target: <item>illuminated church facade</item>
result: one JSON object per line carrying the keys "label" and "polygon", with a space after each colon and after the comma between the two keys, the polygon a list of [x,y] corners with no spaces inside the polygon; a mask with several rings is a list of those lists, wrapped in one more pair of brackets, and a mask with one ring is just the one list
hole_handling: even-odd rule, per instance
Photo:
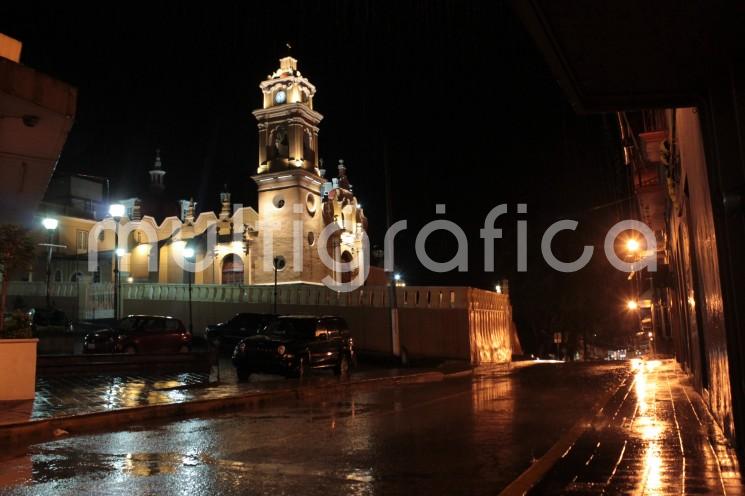
{"label": "illuminated church facade", "polygon": [[[259,140],[258,160],[251,177],[258,190],[258,209],[231,204],[231,195],[226,191],[220,193],[221,211],[196,213],[194,200],[173,201],[165,209],[157,204],[165,187],[166,173],[158,153],[150,173],[150,192],[140,197],[122,200],[126,213],[116,226],[110,218],[101,223],[101,214],[89,220],[60,214],[59,235],[60,241],[71,240],[77,251],[63,250],[55,256],[55,280],[70,280],[68,274],[58,274],[62,269],[82,277],[80,239],[87,234],[86,248],[97,246],[99,271],[93,274],[93,280],[108,281],[114,253],[118,253],[119,268],[122,282],[185,283],[191,276],[194,284],[236,284],[255,285],[274,284],[276,275],[278,284],[320,284],[324,281],[349,282],[358,271],[335,271],[333,261],[354,265],[367,257],[365,238],[367,220],[347,177],[345,164],[339,160],[337,177],[327,179],[318,153],[319,127],[323,117],[312,105],[316,89],[297,69],[297,60],[288,56],[280,60],[280,67],[260,84],[262,107],[252,112],[257,120]],[[65,253],[75,258],[74,266],[64,269]],[[192,250],[196,253],[187,262],[186,257]],[[185,268],[194,266],[193,276]],[[321,257],[328,254],[325,264]]]}

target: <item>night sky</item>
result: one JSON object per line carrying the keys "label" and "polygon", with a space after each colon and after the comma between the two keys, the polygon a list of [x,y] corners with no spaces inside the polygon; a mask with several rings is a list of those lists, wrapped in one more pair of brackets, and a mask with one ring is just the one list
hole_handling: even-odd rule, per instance
{"label": "night sky", "polygon": [[[114,195],[132,196],[145,189],[156,148],[161,148],[168,195],[174,199],[194,196],[202,209],[218,209],[217,193],[226,182],[235,201],[255,206],[256,188],[250,178],[257,166],[257,131],[251,111],[260,106],[259,82],[276,69],[289,41],[300,71],[318,88],[314,107],[322,113],[320,152],[329,176],[335,175],[338,158],[344,158],[355,191],[369,218],[372,244],[381,244],[385,226],[383,149],[387,146],[393,184],[393,218],[409,220],[409,233],[397,241],[397,265],[409,284],[466,285],[492,289],[497,279],[510,278],[516,322],[526,348],[538,351],[550,328],[598,331],[609,338],[616,335],[625,279],[602,258],[602,240],[609,226],[628,215],[627,190],[614,115],[578,116],[573,112],[527,33],[507,5],[500,2],[421,1],[417,2],[346,1],[205,3],[198,6],[94,3],[83,7],[67,2],[40,6],[32,2],[6,2],[0,9],[0,31],[23,41],[22,62],[79,88],[78,114],[57,169],[110,177]],[[417,230],[435,217],[434,203],[447,203],[447,218],[460,224],[470,239],[468,273],[430,274],[414,260],[413,247]],[[579,231],[558,236],[556,251],[570,260],[578,256],[584,243],[597,247],[592,265],[579,274],[565,275],[550,271],[540,257],[540,238],[546,225],[564,217],[580,221]],[[510,204],[510,215],[499,218],[506,239],[496,241],[497,273],[483,272],[483,247],[478,235],[487,211],[501,203]],[[518,218],[529,220],[529,272],[516,274],[515,223]],[[427,245],[433,258],[445,260],[456,251],[450,235],[433,235]],[[515,203],[528,203],[528,215],[515,216]]]}

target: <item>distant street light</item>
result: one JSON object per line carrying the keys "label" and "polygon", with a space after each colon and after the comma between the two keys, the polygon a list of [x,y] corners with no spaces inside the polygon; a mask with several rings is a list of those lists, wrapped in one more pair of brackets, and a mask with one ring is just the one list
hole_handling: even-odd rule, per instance
{"label": "distant street light", "polygon": [[116,223],[115,228],[114,253],[114,316],[115,320],[119,318],[119,286],[120,282],[119,265],[118,258],[124,255],[124,250],[118,247],[118,235],[119,223],[121,219],[125,214],[125,207],[121,204],[111,204],[109,208],[109,213]]}
{"label": "distant street light", "polygon": [[627,308],[630,310],[637,310],[638,308],[638,304],[636,300],[628,300],[627,303]]}
{"label": "distant street light", "polygon": [[640,249],[640,245],[639,241],[634,238],[629,238],[626,243],[626,247],[627,251],[633,254],[639,251]]}
{"label": "distant street light", "polygon": [[496,293],[501,294],[502,294],[502,286],[500,284],[496,284],[498,285],[495,285],[495,289]]}
{"label": "distant street light", "polygon": [[47,217],[42,220],[43,227],[47,230],[48,236],[48,252],[46,272],[46,304],[47,308],[51,308],[50,284],[51,284],[51,265],[53,242],[53,235],[57,228],[59,223],[57,219],[49,217]]}
{"label": "distant street light", "polygon": [[[188,277],[188,286],[189,308],[189,332],[193,334],[193,324],[192,301],[192,283],[193,273],[191,267],[187,267]],[[195,250],[191,247],[188,246],[184,248],[183,253],[184,258],[190,261],[194,258],[195,254]]]}

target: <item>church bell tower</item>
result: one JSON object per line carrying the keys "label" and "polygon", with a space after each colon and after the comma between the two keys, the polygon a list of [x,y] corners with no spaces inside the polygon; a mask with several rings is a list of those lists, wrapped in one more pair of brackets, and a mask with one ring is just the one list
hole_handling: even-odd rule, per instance
{"label": "church bell tower", "polygon": [[297,69],[297,60],[288,56],[280,59],[280,67],[259,85],[262,95],[262,107],[252,112],[258,121],[259,147],[257,172],[252,178],[258,186],[259,233],[254,243],[254,281],[257,285],[274,283],[274,271],[271,263],[275,256],[280,259],[282,269],[277,272],[278,283],[319,283],[328,273],[317,252],[316,241],[323,228],[321,188],[324,182],[319,169],[318,146],[318,126],[323,116],[312,108],[316,88]]}
{"label": "church bell tower", "polygon": [[253,111],[254,115],[258,121],[259,137],[259,161],[257,173],[260,174],[301,169],[318,175],[318,126],[323,116],[313,109],[313,98],[317,89],[297,70],[297,60],[289,56],[280,59],[280,68],[259,85],[263,95],[263,108]]}

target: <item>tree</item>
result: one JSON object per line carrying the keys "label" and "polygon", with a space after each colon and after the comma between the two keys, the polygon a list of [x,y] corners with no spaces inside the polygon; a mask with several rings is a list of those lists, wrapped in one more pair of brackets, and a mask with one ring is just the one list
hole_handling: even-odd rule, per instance
{"label": "tree", "polygon": [[5,319],[5,313],[8,285],[12,273],[17,270],[22,269],[26,269],[31,265],[34,255],[34,244],[29,235],[28,230],[18,225],[6,224],[0,225],[0,274],[2,277],[2,282],[0,286],[0,334],[4,333]]}

